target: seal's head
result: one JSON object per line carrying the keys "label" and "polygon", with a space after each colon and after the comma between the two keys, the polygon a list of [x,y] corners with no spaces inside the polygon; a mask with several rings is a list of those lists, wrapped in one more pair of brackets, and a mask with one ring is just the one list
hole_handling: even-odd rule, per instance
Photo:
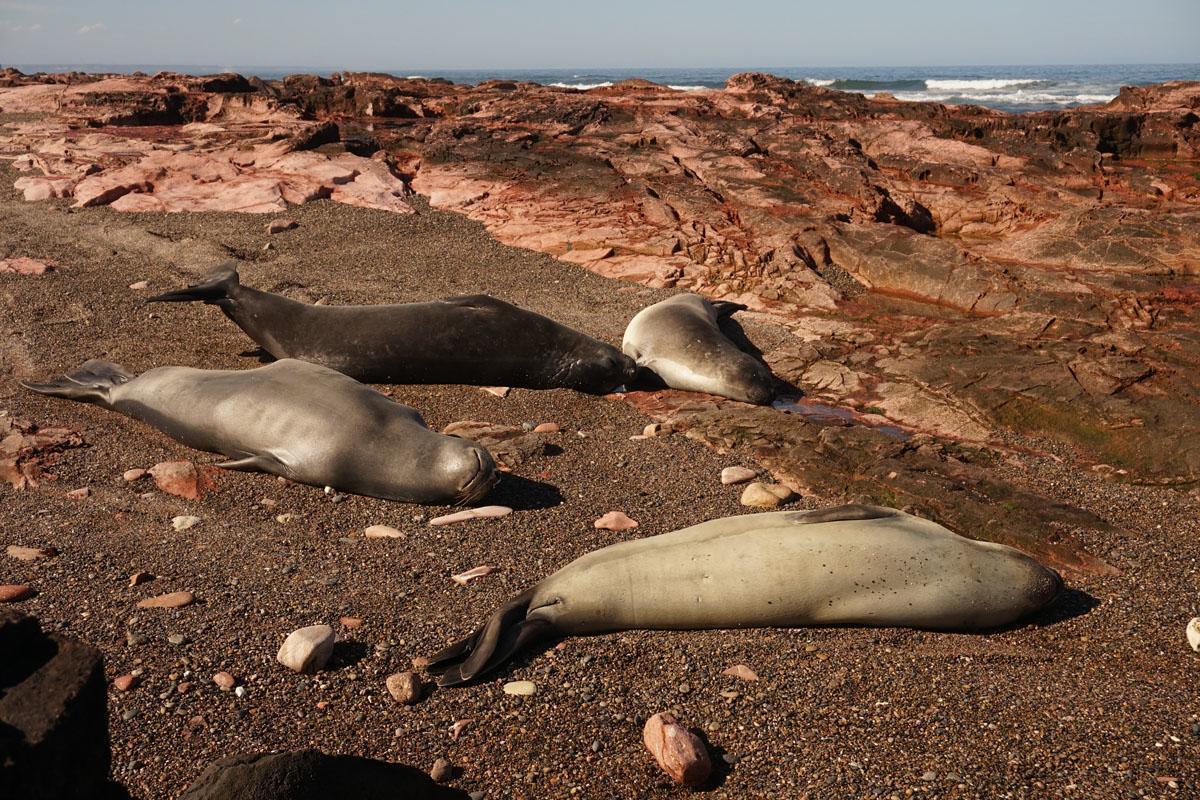
{"label": "seal's head", "polygon": [[470,442],[467,446],[451,453],[443,462],[444,475],[446,479],[456,483],[459,487],[456,494],[456,505],[467,505],[482,499],[498,483],[499,477],[495,463],[489,451],[481,445]]}
{"label": "seal's head", "polygon": [[631,383],[637,373],[637,366],[633,359],[606,343],[593,340],[580,343],[569,353],[563,373],[563,385],[585,393],[604,394]]}
{"label": "seal's head", "polygon": [[736,400],[761,405],[768,405],[774,400],[776,393],[776,381],[769,368],[755,358],[747,355],[731,363],[728,368],[721,371],[720,381],[723,389],[722,394]]}
{"label": "seal's head", "polygon": [[[414,498],[409,502],[450,503],[467,506],[480,500],[498,483],[499,475],[494,460],[486,448],[470,440],[453,435],[431,434],[431,445],[425,448],[415,460],[410,458],[393,465],[398,473],[396,480],[405,485]],[[419,486],[413,487],[414,480],[419,480]]]}

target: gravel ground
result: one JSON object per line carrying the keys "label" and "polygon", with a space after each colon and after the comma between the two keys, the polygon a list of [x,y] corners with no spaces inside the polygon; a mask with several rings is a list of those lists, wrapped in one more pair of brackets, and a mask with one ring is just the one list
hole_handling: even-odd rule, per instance
{"label": "gravel ground", "polygon": [[[503,674],[473,687],[438,691],[415,707],[400,707],[385,692],[385,677],[469,631],[501,602],[585,552],[627,537],[658,534],[740,511],[737,488],[719,485],[718,472],[739,459],[712,453],[680,436],[630,441],[647,421],[623,401],[559,392],[514,391],[504,400],[469,387],[397,387],[393,396],[419,409],[434,428],[465,418],[506,424],[556,421],[561,452],[524,463],[488,500],[517,508],[509,518],[434,529],[421,523],[438,510],[355,497],[337,504],[320,491],[255,474],[220,473],[218,491],[195,503],[121,480],[122,471],[177,457],[210,461],[141,424],[90,406],[53,401],[20,390],[15,379],[46,377],[98,356],[138,371],[164,363],[221,368],[254,366],[250,341],[215,309],[199,305],[146,307],[129,284],[146,279],[152,291],[175,287],[229,254],[246,260],[245,283],[331,304],[403,301],[487,291],[617,344],[626,320],[662,293],[609,281],[544,256],[500,246],[477,224],[423,207],[410,218],[319,202],[293,210],[299,229],[267,237],[264,217],[219,214],[123,215],[103,208],[69,212],[63,204],[24,205],[7,189],[0,191],[0,254],[55,259],[64,268],[44,277],[0,276],[0,410],[44,424],[64,423],[82,432],[88,446],[67,452],[54,470],[59,479],[22,494],[0,486],[0,544],[53,546],[60,555],[34,564],[0,556],[0,582],[30,582],[40,594],[19,606],[52,628],[99,645],[110,678],[141,668],[142,682],[130,691],[109,693],[114,774],[138,798],[173,798],[211,761],[236,752],[310,747],[405,762],[425,769],[442,756],[459,768],[453,785],[489,798],[679,797],[641,745],[641,725],[652,713],[672,709],[684,723],[704,730],[720,769],[706,792],[711,797],[1195,797],[1199,783],[1198,657],[1184,642],[1183,625],[1200,610],[1197,575],[1200,534],[1195,497],[1171,490],[1114,484],[1073,468],[1070,453],[1005,465],[1005,477],[1102,515],[1125,532],[1083,539],[1086,547],[1124,572],[1115,578],[1066,576],[1075,591],[1032,625],[982,636],[851,629],[621,634],[574,639],[523,657]],[[340,640],[331,668],[315,676],[295,676],[273,661],[288,631],[321,621],[335,625]],[[141,598],[181,589],[193,590],[199,602],[178,610],[134,608]],[[636,532],[595,531],[591,521],[615,508],[641,521]],[[370,524],[390,524],[408,534],[404,540],[365,540],[360,532]],[[448,576],[483,563],[499,570],[463,588]],[[784,333],[753,319],[746,331],[766,349]],[[536,682],[535,697],[509,697],[500,687],[513,678]],[[246,696],[220,691],[210,676],[224,669],[238,678]],[[749,665],[761,678],[748,683],[719,673],[737,662]],[[180,513],[201,517],[197,527],[175,533],[169,520]],[[365,620],[352,632],[336,624],[344,614]],[[130,588],[134,571],[151,571],[154,581]],[[463,718],[473,721],[454,742],[448,728]],[[92,496],[72,501],[65,492],[86,486]]]}

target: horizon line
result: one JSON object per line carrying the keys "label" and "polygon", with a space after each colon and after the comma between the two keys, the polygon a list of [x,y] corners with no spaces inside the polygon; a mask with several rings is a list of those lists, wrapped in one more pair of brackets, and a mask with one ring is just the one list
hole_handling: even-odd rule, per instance
{"label": "horizon line", "polygon": [[169,68],[215,68],[225,70],[251,69],[266,70],[296,69],[329,72],[362,72],[407,73],[447,71],[455,72],[522,71],[528,72],[572,70],[586,72],[651,70],[656,71],[694,71],[699,70],[722,71],[731,70],[768,72],[773,70],[824,69],[927,69],[983,67],[993,68],[1002,67],[1112,67],[1127,66],[1198,67],[1200,62],[1097,62],[1025,63],[923,64],[790,65],[656,66],[619,67],[615,66],[568,66],[440,67],[411,68],[389,67],[353,67],[321,65],[277,64],[245,64],[223,65],[215,63],[202,64],[164,63],[64,62],[22,62],[0,63],[0,68],[71,67],[95,67],[134,68],[150,66]]}

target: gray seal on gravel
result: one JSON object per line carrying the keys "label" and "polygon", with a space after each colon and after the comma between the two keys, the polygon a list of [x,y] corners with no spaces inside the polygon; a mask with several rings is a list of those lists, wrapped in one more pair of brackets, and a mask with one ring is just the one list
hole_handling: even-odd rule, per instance
{"label": "gray seal on gravel", "polygon": [[145,422],[192,448],[224,454],[230,460],[217,465],[228,469],[265,472],[303,483],[398,501],[434,504],[465,504],[482,498],[499,479],[489,451],[470,441],[429,430],[417,412],[336,371],[310,363],[286,359],[255,369],[239,371],[205,370],[173,366],[152,369],[136,376],[112,363],[94,360],[48,383],[21,383],[28,389],[46,395],[99,405]]}
{"label": "gray seal on gravel", "polygon": [[443,686],[465,683],[501,665],[520,649],[536,641],[557,636],[638,629],[671,630],[850,625],[948,630],[982,630],[1010,624],[1049,605],[1064,587],[1060,575],[1011,547],[964,538],[933,522],[889,508],[849,505],[816,511],[763,513],[718,519],[670,533],[611,545],[580,557],[503,606],[477,631],[432,657],[428,665]]}
{"label": "gray seal on gravel", "polygon": [[719,321],[747,308],[740,304],[723,301],[712,302],[696,294],[680,294],[643,309],[629,323],[623,337],[622,350],[642,368],[656,375],[670,388],[709,393],[745,402],[765,405],[771,403],[775,393],[775,378],[763,363],[742,350],[721,331]]}
{"label": "gray seal on gravel", "polygon": [[489,296],[474,295],[403,304],[331,306],[308,304],[242,285],[234,264],[226,264],[197,285],[149,298],[148,302],[178,302],[199,301],[216,306],[275,359],[294,358],[321,364],[365,382],[407,384],[462,384],[540,389],[565,388],[596,394],[606,393],[633,380],[637,366],[618,349],[543,316]]}

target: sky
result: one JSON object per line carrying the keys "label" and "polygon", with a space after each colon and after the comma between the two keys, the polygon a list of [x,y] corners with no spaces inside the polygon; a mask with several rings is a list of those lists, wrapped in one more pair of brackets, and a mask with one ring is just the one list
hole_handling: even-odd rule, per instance
{"label": "sky", "polygon": [[418,3],[401,0],[107,0],[0,0],[0,64],[147,64],[246,67],[288,66],[364,70],[498,69],[849,66],[940,66],[959,65],[1200,63],[1200,0],[851,0],[761,0],[597,0],[585,4],[566,0],[426,0]]}

